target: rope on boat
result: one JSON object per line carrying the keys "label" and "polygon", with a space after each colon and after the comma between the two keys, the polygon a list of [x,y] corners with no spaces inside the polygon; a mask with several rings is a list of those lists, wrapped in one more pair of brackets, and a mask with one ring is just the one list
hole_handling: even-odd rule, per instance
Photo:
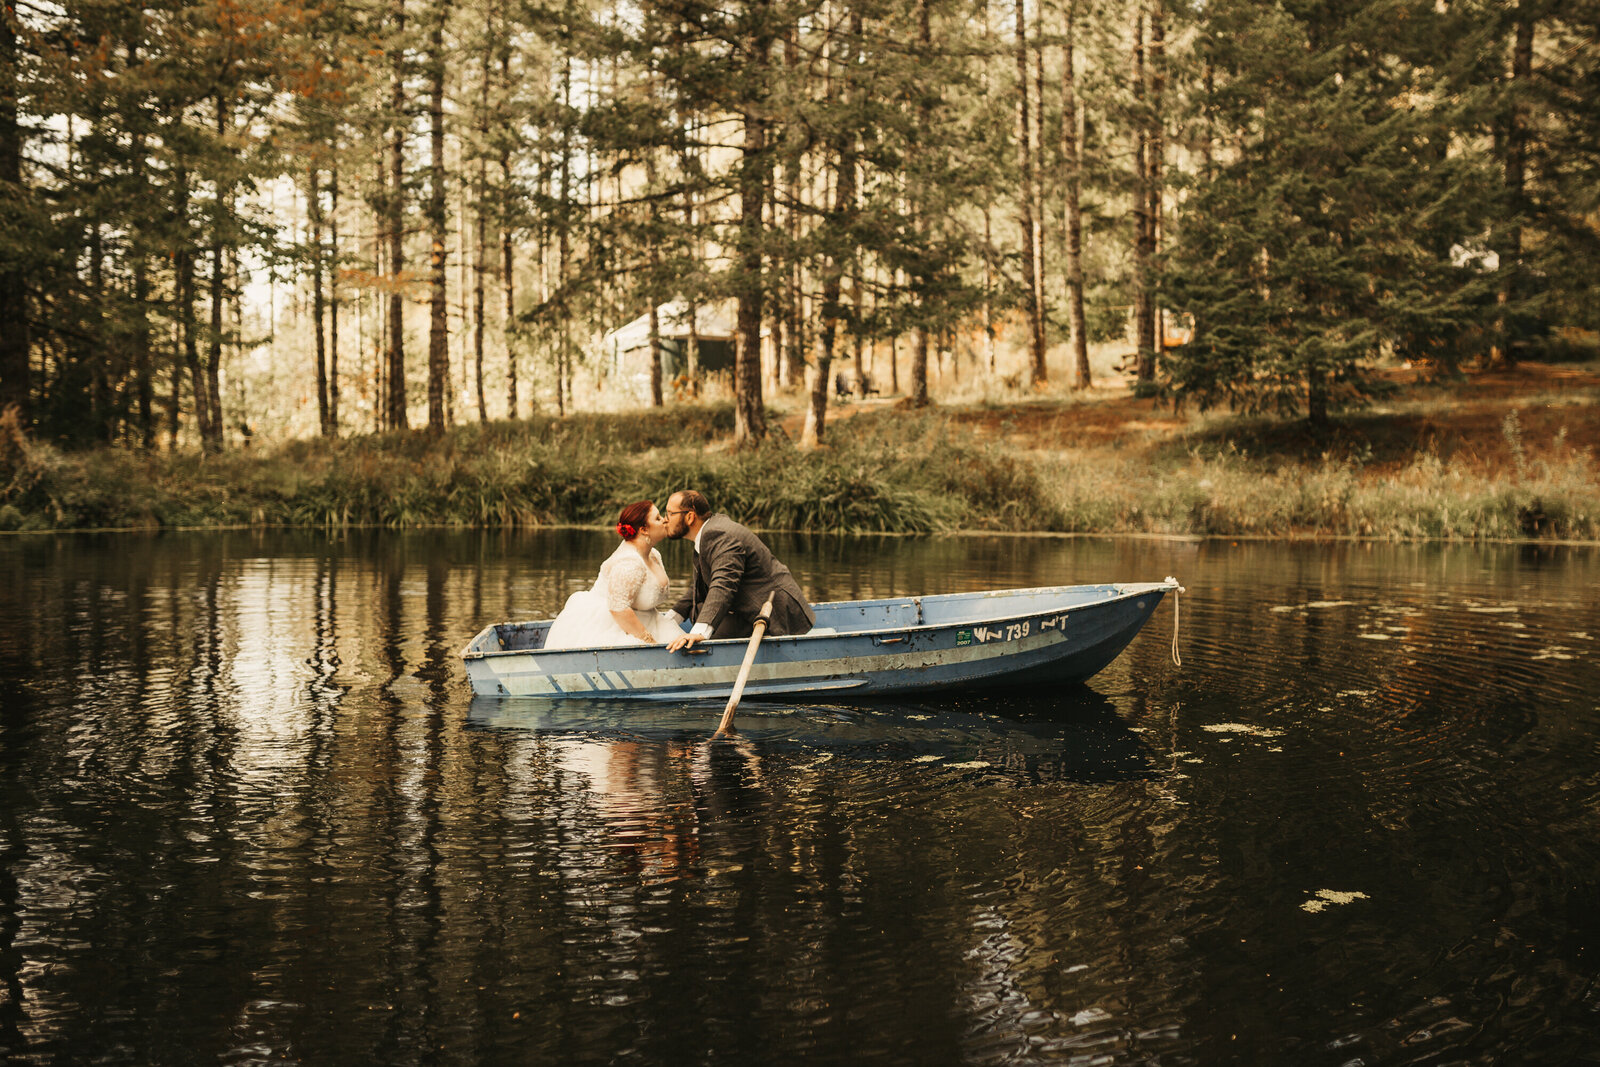
{"label": "rope on boat", "polygon": [[1179,647],[1179,627],[1181,595],[1187,591],[1173,576],[1165,577],[1165,583],[1171,586],[1173,591],[1174,617],[1174,628],[1171,649],[1171,655],[1174,665],[1182,667],[1182,662]]}

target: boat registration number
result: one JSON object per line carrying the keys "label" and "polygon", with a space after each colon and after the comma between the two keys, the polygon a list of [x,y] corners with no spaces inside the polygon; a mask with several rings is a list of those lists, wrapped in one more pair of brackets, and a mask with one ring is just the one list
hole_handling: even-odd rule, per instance
{"label": "boat registration number", "polygon": [[969,631],[958,631],[957,644],[981,643],[1015,640],[1028,636],[1030,632],[1030,622],[1024,621],[1019,623],[1008,624],[1001,626],[974,627]]}
{"label": "boat registration number", "polygon": [[1039,631],[1064,629],[1068,616],[1062,614],[1035,621],[1029,620],[1009,624],[990,626],[980,626],[957,631],[956,644],[962,646],[1000,641],[1012,641],[1027,637],[1035,628]]}

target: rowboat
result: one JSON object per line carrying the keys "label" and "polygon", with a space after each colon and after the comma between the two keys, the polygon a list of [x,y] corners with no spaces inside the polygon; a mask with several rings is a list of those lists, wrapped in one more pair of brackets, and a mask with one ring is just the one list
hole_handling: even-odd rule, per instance
{"label": "rowboat", "polygon": [[[766,638],[761,643],[743,691],[748,698],[847,691],[850,697],[1083,681],[1102,669],[1128,646],[1169,591],[1181,590],[1174,578],[1157,583],[1074,585],[813,604],[817,625],[805,635]],[[478,633],[461,652],[474,695],[671,701],[718,699],[731,695],[748,643],[747,639],[709,640],[675,654],[658,645],[611,646],[546,652],[541,647],[552,620],[491,624]]]}

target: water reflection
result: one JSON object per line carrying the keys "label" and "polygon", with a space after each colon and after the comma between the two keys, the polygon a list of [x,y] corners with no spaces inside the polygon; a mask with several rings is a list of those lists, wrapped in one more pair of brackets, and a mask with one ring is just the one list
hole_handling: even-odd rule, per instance
{"label": "water reflection", "polygon": [[779,551],[819,600],[1176,575],[1186,584],[1183,670],[1167,662],[1169,612],[1088,687],[907,702],[744,704],[735,743],[708,742],[720,705],[658,707],[471,699],[455,653],[487,621],[547,615],[592,577],[606,539],[583,530],[533,535],[230,532],[216,535],[12,538],[0,546],[0,1055],[20,1062],[338,1061],[779,1059],[993,1061],[1399,1062],[1579,1055],[1600,1003],[1591,921],[1600,836],[1600,613],[1588,593],[1600,571],[1593,549],[1340,546],[1025,539],[867,540],[777,538]]}
{"label": "water reflection", "polygon": [[[1087,686],[1074,686],[1059,695],[1024,691],[952,696],[939,703],[879,702],[782,703],[754,700],[741,703],[735,726],[743,750],[757,744],[766,752],[799,752],[866,765],[885,760],[904,761],[933,772],[979,772],[992,783],[1103,782],[1155,776],[1155,756],[1122,719],[1111,701]],[[599,744],[652,740],[706,748],[724,707],[724,701],[654,705],[625,701],[474,697],[469,704],[469,727],[580,736]]]}

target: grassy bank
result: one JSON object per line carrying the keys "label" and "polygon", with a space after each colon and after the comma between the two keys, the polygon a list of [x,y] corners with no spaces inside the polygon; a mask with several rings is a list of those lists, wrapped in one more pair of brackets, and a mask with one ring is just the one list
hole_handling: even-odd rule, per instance
{"label": "grassy bank", "polygon": [[1588,457],[1566,456],[1534,462],[1524,470],[1488,475],[1426,453],[1398,468],[1378,470],[1350,458],[1329,458],[1310,464],[1283,464],[1235,455],[1206,456],[1198,452],[1165,470],[1153,470],[1147,463],[1106,456],[1062,452],[1051,466],[1063,473],[1049,482],[1046,496],[1057,516],[1058,529],[1081,531],[1161,532],[1212,535],[1373,537],[1392,539],[1507,539],[1529,537],[1581,540],[1600,540],[1600,482]]}
{"label": "grassy bank", "polygon": [[886,434],[847,450],[805,454],[777,441],[758,450],[735,451],[724,446],[733,428],[731,407],[678,409],[641,415],[592,415],[457,427],[435,442],[420,434],[374,436],[330,442],[301,440],[274,451],[204,456],[189,454],[143,456],[116,449],[69,454],[11,436],[0,455],[0,530],[31,530],[94,527],[176,527],[250,524],[419,526],[423,525],[514,526],[611,521],[623,504],[646,496],[662,502],[673,489],[696,485],[728,512],[774,528],[863,531],[952,529],[967,500],[992,500],[1003,513],[1014,499],[1036,499],[1037,488],[1027,464],[997,456],[976,474],[950,441],[908,442]]}
{"label": "grassy bank", "polygon": [[1552,404],[1524,399],[1506,405],[1469,445],[1441,437],[1383,438],[1408,416],[1398,410],[1343,424],[1332,438],[1310,439],[1278,422],[1173,417],[1148,404],[1103,432],[1108,405],[1059,400],[1013,408],[966,408],[914,413],[889,405],[855,409],[830,425],[828,449],[802,453],[780,438],[752,451],[730,450],[732,410],[724,406],[457,427],[436,442],[420,434],[296,442],[278,449],[207,457],[189,454],[142,456],[115,449],[67,455],[9,432],[0,434],[0,530],[241,525],[521,526],[609,522],[627,501],[696,485],[721,509],[766,529],[926,532],[966,528],[1006,531],[1473,539],[1529,537],[1600,540],[1600,479],[1587,438],[1597,418],[1592,400],[1568,412],[1558,433],[1547,417]]}

